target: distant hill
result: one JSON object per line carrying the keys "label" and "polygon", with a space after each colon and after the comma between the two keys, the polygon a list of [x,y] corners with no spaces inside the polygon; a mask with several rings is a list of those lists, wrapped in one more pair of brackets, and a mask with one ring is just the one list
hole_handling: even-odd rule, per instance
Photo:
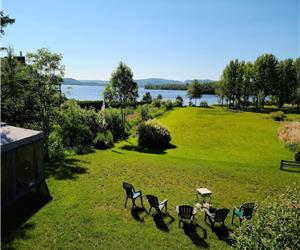
{"label": "distant hill", "polygon": [[[193,81],[191,80],[187,80],[183,81],[166,79],[160,78],[148,78],[144,79],[137,79],[135,80],[141,88],[148,84],[160,85],[161,84],[183,84],[190,83]],[[108,83],[110,81],[106,80],[78,80],[71,78],[64,78],[64,80],[63,84],[66,85],[77,85],[96,86],[102,86]],[[205,80],[197,80],[202,83],[208,82],[212,82],[214,81],[207,79],[203,79]]]}

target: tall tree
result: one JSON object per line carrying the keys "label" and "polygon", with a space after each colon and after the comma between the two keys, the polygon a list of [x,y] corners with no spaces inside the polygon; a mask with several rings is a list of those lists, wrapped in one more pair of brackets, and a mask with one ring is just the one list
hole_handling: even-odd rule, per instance
{"label": "tall tree", "polygon": [[138,95],[138,88],[137,84],[133,79],[133,73],[129,66],[122,62],[120,62],[118,66],[111,76],[109,84],[105,87],[104,96],[105,101],[109,103],[112,106],[117,106],[121,108],[121,112],[123,127],[123,138],[125,135],[126,111],[126,107],[135,105]]}
{"label": "tall tree", "polygon": [[5,15],[3,11],[0,11],[1,24],[0,31],[2,37],[5,33],[4,28],[5,28],[9,25],[13,24],[15,21],[16,20],[11,18],[7,15]]}
{"label": "tall tree", "polygon": [[252,95],[253,91],[253,64],[250,62],[248,62],[244,64],[243,63],[241,67],[243,67],[243,76],[241,93],[243,101],[243,106],[244,108],[248,106],[249,104],[249,97]]}
{"label": "tall tree", "polygon": [[46,138],[45,142],[45,146],[46,158],[48,157],[48,137],[52,129],[56,116],[58,107],[59,107],[63,100],[60,90],[63,79],[65,68],[62,64],[61,66],[62,54],[52,53],[47,49],[41,48],[43,49],[38,49],[36,53],[29,53],[27,54],[30,79],[32,82],[33,88],[33,92],[36,96],[38,100],[38,108],[36,112],[39,118],[38,123],[38,127],[43,130]]}
{"label": "tall tree", "polygon": [[294,63],[292,59],[287,59],[279,62],[278,67],[278,74],[279,78],[274,93],[277,98],[278,106],[279,107],[281,108],[284,104],[285,103],[291,103],[293,99],[293,95],[296,90],[297,86],[297,76],[296,69]]}
{"label": "tall tree", "polygon": [[202,97],[202,89],[201,85],[198,80],[196,80],[196,79],[192,81],[190,85],[188,85],[187,90],[187,95],[190,99],[194,99],[195,101],[195,106],[196,104],[196,100]]}
{"label": "tall tree", "polygon": [[[270,95],[273,94],[278,82],[278,74],[277,70],[278,60],[274,55],[270,54],[265,54],[263,55],[258,57],[254,63],[254,82],[255,86],[254,90],[255,90],[254,94],[255,94],[257,101],[259,98],[259,94],[264,93],[264,95],[262,98],[262,107],[260,108],[264,108],[264,106],[265,98]],[[258,106],[258,102],[257,103],[257,108]]]}

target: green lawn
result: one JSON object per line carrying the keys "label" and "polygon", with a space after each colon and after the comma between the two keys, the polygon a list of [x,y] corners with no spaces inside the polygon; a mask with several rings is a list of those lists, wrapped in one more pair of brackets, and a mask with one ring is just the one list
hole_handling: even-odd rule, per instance
{"label": "green lawn", "polygon": [[[279,171],[279,163],[281,159],[293,159],[293,155],[277,139],[278,122],[272,121],[269,114],[245,113],[231,113],[218,108],[213,109],[193,108],[178,108],[164,115],[159,121],[169,127],[172,137],[172,144],[177,147],[165,151],[145,152],[136,147],[136,140],[132,139],[118,144],[112,149],[81,156],[76,156],[68,161],[63,172],[56,171],[48,180],[48,186],[54,199],[33,216],[16,232],[12,241],[2,245],[18,249],[176,249],[194,249],[198,245],[207,245],[212,249],[225,249],[230,247],[225,240],[220,240],[217,234],[212,232],[204,220],[203,214],[198,211],[197,218],[199,226],[196,231],[179,229],[175,206],[179,204],[193,204],[195,200],[195,189],[203,185],[213,191],[212,202],[214,206],[232,208],[246,201],[255,201],[259,203],[267,196],[273,197],[285,191],[287,185],[296,182],[300,185],[300,173]],[[121,185],[124,180],[131,182],[138,190],[142,189],[144,195],[155,194],[161,199],[169,198],[169,212],[175,219],[168,227],[168,232],[164,231],[161,224],[145,213],[131,212],[131,200],[126,210],[124,207],[125,195]],[[231,225],[231,212],[226,221],[229,231],[236,227]],[[300,115],[291,115],[292,119],[299,119]],[[144,203],[147,209],[149,204],[144,199]],[[170,218],[166,218],[166,223],[171,222]]]}

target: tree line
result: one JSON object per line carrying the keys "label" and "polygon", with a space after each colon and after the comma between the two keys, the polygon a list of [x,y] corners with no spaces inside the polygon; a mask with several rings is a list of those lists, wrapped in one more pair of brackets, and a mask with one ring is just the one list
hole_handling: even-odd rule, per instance
{"label": "tree line", "polygon": [[238,59],[230,61],[223,71],[221,78],[216,87],[216,93],[219,97],[222,105],[226,102],[229,107],[233,107],[238,109],[242,108],[246,108],[250,105],[254,105],[258,109],[263,109],[267,99],[276,104],[280,108],[282,108],[284,104],[292,104],[297,106],[297,110],[299,111],[300,103],[300,57],[294,60],[292,59],[287,59],[280,61],[272,54],[265,54],[258,57],[253,63],[251,62],[239,61]]}

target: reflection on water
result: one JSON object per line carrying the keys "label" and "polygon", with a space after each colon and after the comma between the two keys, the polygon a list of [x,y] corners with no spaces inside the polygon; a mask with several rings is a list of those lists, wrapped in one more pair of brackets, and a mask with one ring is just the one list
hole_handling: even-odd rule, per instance
{"label": "reflection on water", "polygon": [[[103,93],[105,86],[94,86],[72,85],[62,85],[62,90],[65,95],[69,98],[73,98],[79,100],[102,100],[103,98]],[[175,100],[178,95],[182,97],[184,101],[184,105],[188,104],[189,100],[186,95],[186,91],[180,90],[150,90],[142,88],[139,88],[138,92],[139,96],[138,100],[140,100],[144,94],[146,92],[150,92],[151,96],[155,97],[159,94],[163,95],[163,99],[166,99]],[[218,97],[215,95],[203,95],[200,101],[205,101],[210,105],[219,103],[218,102]],[[199,103],[199,101],[196,102]]]}

